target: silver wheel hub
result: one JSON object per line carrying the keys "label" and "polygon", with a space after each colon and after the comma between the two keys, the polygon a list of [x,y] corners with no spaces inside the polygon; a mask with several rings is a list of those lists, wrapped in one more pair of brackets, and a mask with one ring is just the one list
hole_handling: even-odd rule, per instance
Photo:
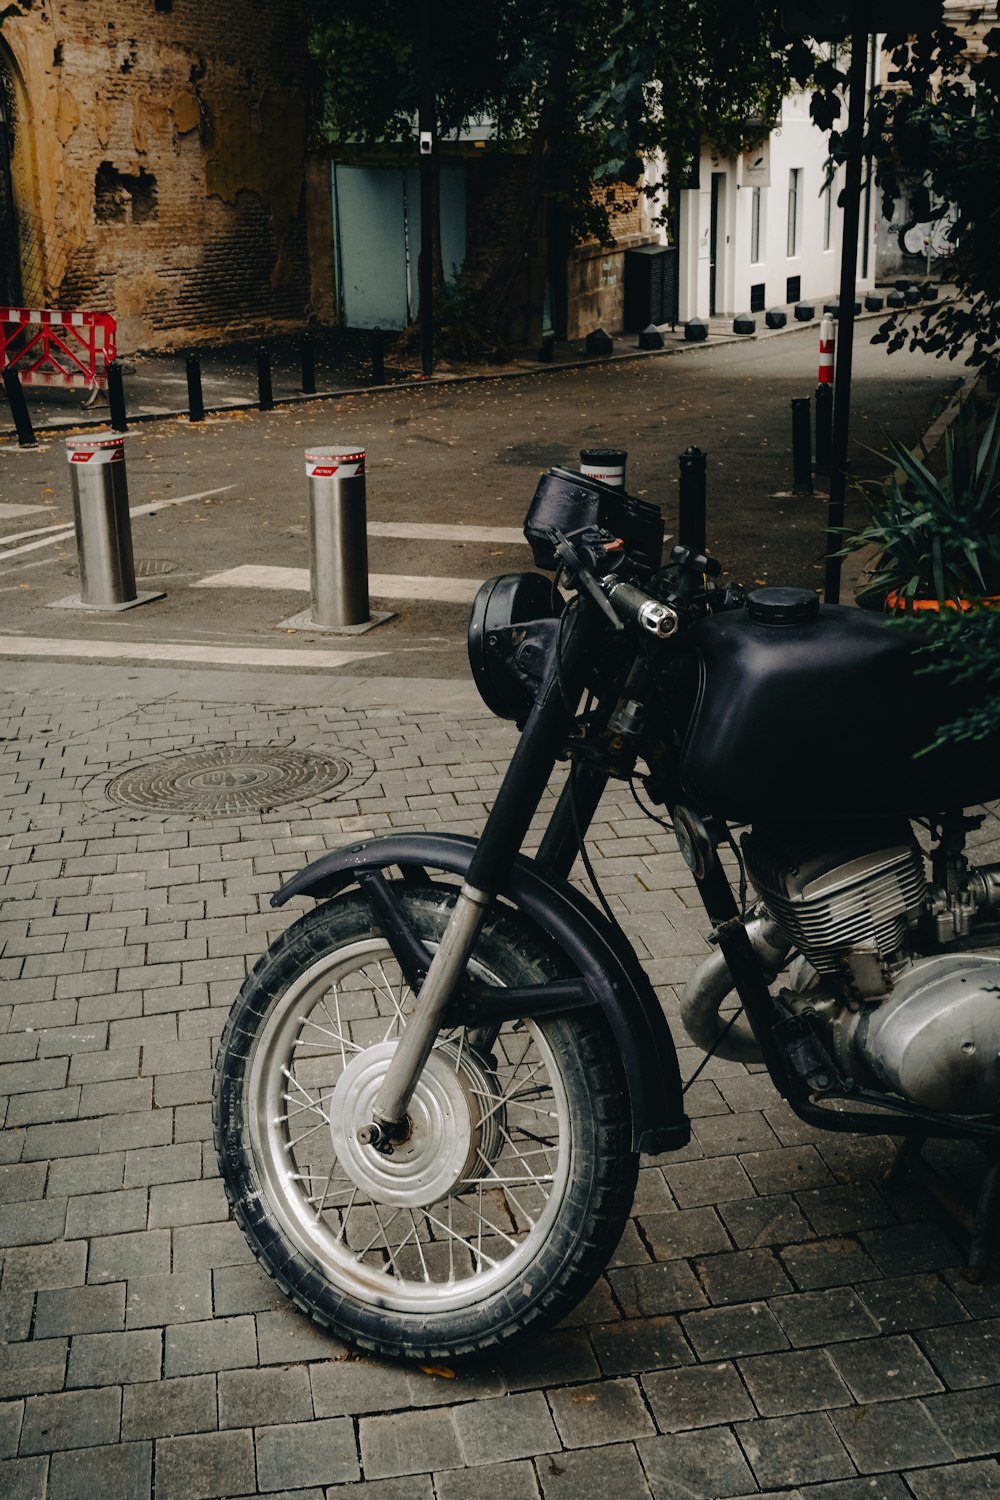
{"label": "silver wheel hub", "polygon": [[357,1054],[343,1071],[328,1105],[332,1142],[342,1168],[354,1185],[377,1202],[404,1208],[426,1207],[461,1190],[487,1173],[502,1144],[504,1109],[496,1106],[496,1084],[474,1059],[450,1042],[434,1049],[425,1065],[408,1109],[409,1129],[405,1139],[393,1143],[389,1153],[359,1141],[358,1133],[373,1120],[374,1101],[398,1043],[386,1040]]}

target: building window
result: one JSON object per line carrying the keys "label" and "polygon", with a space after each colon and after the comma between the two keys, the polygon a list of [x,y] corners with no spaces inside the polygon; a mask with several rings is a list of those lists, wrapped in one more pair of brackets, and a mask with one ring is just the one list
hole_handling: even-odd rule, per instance
{"label": "building window", "polygon": [[790,169],[789,176],[787,230],[787,254],[790,259],[799,255],[800,222],[800,205],[802,168]]}
{"label": "building window", "polygon": [[750,257],[751,263],[759,263],[761,259],[761,218],[762,214],[761,189],[758,185],[752,188],[751,209],[750,246]]}
{"label": "building window", "polygon": [[832,230],[833,186],[832,182],[827,182],[823,192],[824,205],[823,212],[823,247],[824,251],[830,251],[832,240]]}

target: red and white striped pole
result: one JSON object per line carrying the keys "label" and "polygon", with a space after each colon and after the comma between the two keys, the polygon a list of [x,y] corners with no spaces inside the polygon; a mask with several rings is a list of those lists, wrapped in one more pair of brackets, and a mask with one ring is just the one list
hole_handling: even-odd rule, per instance
{"label": "red and white striped pole", "polygon": [[821,321],[819,355],[818,384],[816,394],[816,434],[815,449],[816,467],[818,471],[828,472],[831,464],[833,411],[835,343],[835,326],[833,318],[825,315]]}
{"label": "red and white striped pole", "polygon": [[818,382],[822,385],[834,385],[835,333],[834,320],[829,316],[824,316],[821,321],[820,332]]}

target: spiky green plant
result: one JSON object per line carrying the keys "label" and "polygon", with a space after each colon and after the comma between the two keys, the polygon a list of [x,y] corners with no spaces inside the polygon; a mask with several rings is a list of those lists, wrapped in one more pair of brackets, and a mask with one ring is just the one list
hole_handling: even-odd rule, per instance
{"label": "spiky green plant", "polygon": [[874,549],[877,555],[874,571],[857,597],[894,593],[905,609],[911,609],[915,600],[932,599],[942,604],[979,600],[1000,591],[1000,422],[995,408],[977,444],[974,407],[965,405],[945,436],[943,469],[939,477],[913,451],[894,441],[890,450],[897,472],[884,484],[859,488],[861,503],[867,515],[867,525],[847,537],[842,555],[859,549]]}

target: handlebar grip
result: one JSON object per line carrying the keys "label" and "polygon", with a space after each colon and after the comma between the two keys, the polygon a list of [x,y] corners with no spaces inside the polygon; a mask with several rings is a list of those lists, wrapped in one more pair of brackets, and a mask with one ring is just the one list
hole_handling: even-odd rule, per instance
{"label": "handlebar grip", "polygon": [[608,596],[617,614],[624,619],[634,622],[650,633],[662,639],[668,638],[676,633],[679,625],[679,618],[675,611],[638,587],[625,582],[617,582],[608,591]]}

